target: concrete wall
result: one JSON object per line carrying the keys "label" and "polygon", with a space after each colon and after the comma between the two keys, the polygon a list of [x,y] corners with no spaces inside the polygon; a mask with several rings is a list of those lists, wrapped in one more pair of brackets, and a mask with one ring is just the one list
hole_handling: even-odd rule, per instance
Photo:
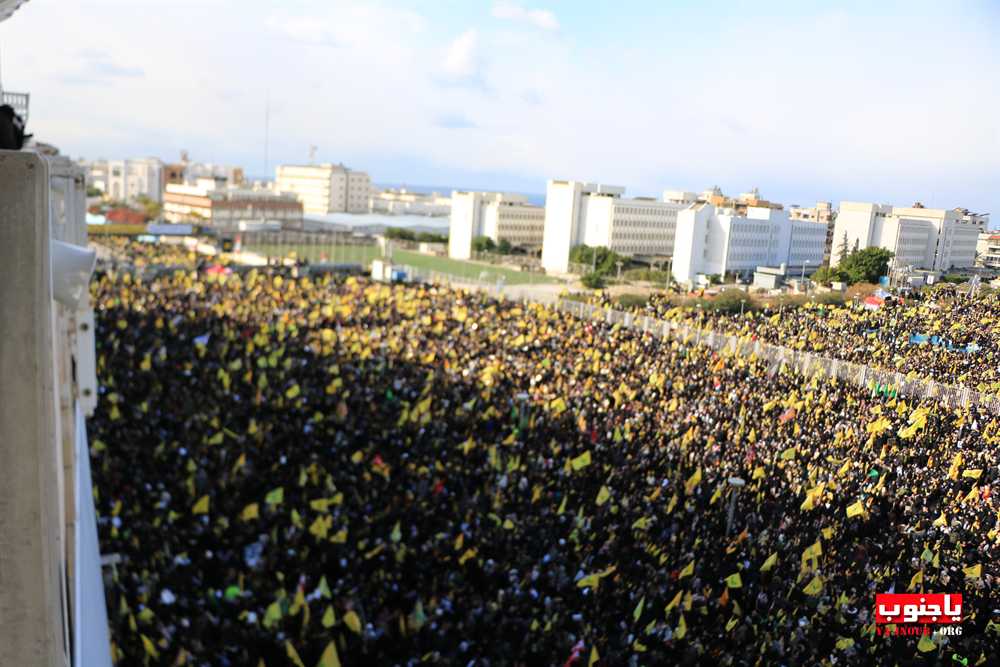
{"label": "concrete wall", "polygon": [[53,353],[54,310],[51,294],[49,207],[49,171],[46,162],[34,153],[0,151],[0,299],[5,313],[0,322],[0,456],[4,471],[0,494],[0,663],[13,665],[52,666],[68,664],[62,570],[64,549],[61,519],[59,429]]}

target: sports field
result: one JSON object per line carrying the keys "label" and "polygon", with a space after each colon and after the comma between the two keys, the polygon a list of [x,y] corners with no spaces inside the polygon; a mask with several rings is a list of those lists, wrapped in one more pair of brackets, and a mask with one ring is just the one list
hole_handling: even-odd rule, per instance
{"label": "sports field", "polygon": [[[506,284],[511,285],[559,283],[558,279],[541,274],[527,272],[481,263],[457,260],[398,249],[393,250],[393,263],[407,265],[424,272],[435,272],[465,279],[493,281],[502,276]],[[379,248],[373,245],[363,246],[355,245],[257,244],[244,246],[245,250],[267,257],[286,257],[293,251],[298,258],[315,262],[324,261],[334,263],[359,263],[367,266],[374,259],[380,256]]]}

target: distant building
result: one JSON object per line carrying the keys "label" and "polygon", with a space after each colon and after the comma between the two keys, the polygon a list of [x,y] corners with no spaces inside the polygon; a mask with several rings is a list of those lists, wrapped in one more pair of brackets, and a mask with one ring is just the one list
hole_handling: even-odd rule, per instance
{"label": "distant building", "polygon": [[843,255],[855,250],[878,246],[894,252],[893,266],[938,271],[944,271],[954,268],[968,268],[975,265],[976,248],[980,233],[987,229],[987,215],[971,213],[965,209],[929,209],[918,203],[911,207],[898,207],[872,203],[842,202],[836,220],[830,262],[837,264]]}
{"label": "distant building", "polygon": [[162,201],[162,174],[163,164],[158,158],[138,158],[139,159],[81,161],[80,165],[84,168],[87,185],[101,190],[108,197],[115,201],[134,202],[143,195],[154,201]]}
{"label": "distant building", "polygon": [[[717,206],[704,201],[691,206],[680,213],[677,220],[677,230],[673,253],[672,274],[678,282],[695,281],[699,274],[707,276],[716,274],[720,276],[736,273],[748,278],[760,267],[783,267],[788,274],[812,273],[821,265],[826,242],[827,228],[825,223],[790,218],[789,213],[774,205],[766,206]],[[763,201],[748,198],[743,201]]]}
{"label": "distant building", "polygon": [[295,194],[301,202],[305,213],[314,214],[323,214],[340,212],[355,213],[364,213],[368,211],[370,188],[370,177],[364,172],[351,170],[342,165],[323,164],[319,165],[279,165],[276,171],[276,190]]}
{"label": "distant building", "polygon": [[371,193],[368,202],[368,209],[370,213],[379,213],[411,215],[444,216],[449,215],[451,210],[451,201],[449,197],[437,193],[425,194],[413,192],[403,189],[388,189]]}
{"label": "distant building", "polygon": [[561,273],[568,272],[570,251],[577,245],[603,246],[625,256],[666,257],[672,256],[678,214],[697,200],[693,193],[666,190],[663,201],[652,198],[624,198],[625,187],[575,181],[550,180],[547,185],[542,265],[547,271]]}
{"label": "distant building", "polygon": [[165,191],[163,209],[165,219],[172,222],[198,222],[224,228],[237,228],[241,222],[250,223],[277,222],[293,228],[302,226],[303,207],[296,197],[289,193],[278,193],[268,190],[258,190],[238,188],[215,187],[215,178],[202,178],[196,185],[168,184]]}
{"label": "distant building", "polygon": [[788,208],[791,220],[806,220],[822,222],[827,225],[827,243],[824,252],[823,264],[828,264],[831,257],[835,223],[836,219],[836,211],[832,209],[832,202],[818,202],[814,207],[799,207],[795,206]]}
{"label": "distant building", "polygon": [[979,235],[977,242],[976,253],[976,266],[994,269],[1000,269],[1000,234],[998,234],[986,231],[982,231]]}
{"label": "distant building", "polygon": [[530,204],[525,196],[506,193],[492,192],[454,191],[451,197],[449,239],[449,257],[456,259],[470,259],[472,250],[472,239],[485,235],[497,243],[506,240],[513,246],[528,249],[538,249],[542,244],[546,212],[545,208]]}

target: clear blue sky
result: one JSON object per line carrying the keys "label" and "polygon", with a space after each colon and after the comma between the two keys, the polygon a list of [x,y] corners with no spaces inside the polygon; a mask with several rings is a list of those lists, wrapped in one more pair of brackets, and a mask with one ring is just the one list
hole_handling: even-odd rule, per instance
{"label": "clear blue sky", "polygon": [[270,163],[307,160],[310,144],[318,147],[317,158],[367,170],[376,181],[543,192],[547,178],[577,178],[624,185],[634,194],[656,194],[665,187],[698,190],[715,184],[732,193],[758,186],[764,196],[787,204],[846,199],[1000,211],[1000,88],[1000,2],[733,2],[437,1],[104,0],[89,2],[31,0],[0,28],[3,84],[32,94],[31,131],[75,157],[159,156],[170,161],[186,148],[195,159],[244,165],[250,174],[264,175],[264,98],[271,98]]}

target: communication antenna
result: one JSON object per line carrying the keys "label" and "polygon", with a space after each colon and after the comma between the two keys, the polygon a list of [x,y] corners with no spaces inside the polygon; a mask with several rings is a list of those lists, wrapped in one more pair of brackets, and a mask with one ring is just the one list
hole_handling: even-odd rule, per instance
{"label": "communication antenna", "polygon": [[309,164],[311,165],[315,163],[315,157],[318,147],[314,145],[310,145],[309,150]]}

